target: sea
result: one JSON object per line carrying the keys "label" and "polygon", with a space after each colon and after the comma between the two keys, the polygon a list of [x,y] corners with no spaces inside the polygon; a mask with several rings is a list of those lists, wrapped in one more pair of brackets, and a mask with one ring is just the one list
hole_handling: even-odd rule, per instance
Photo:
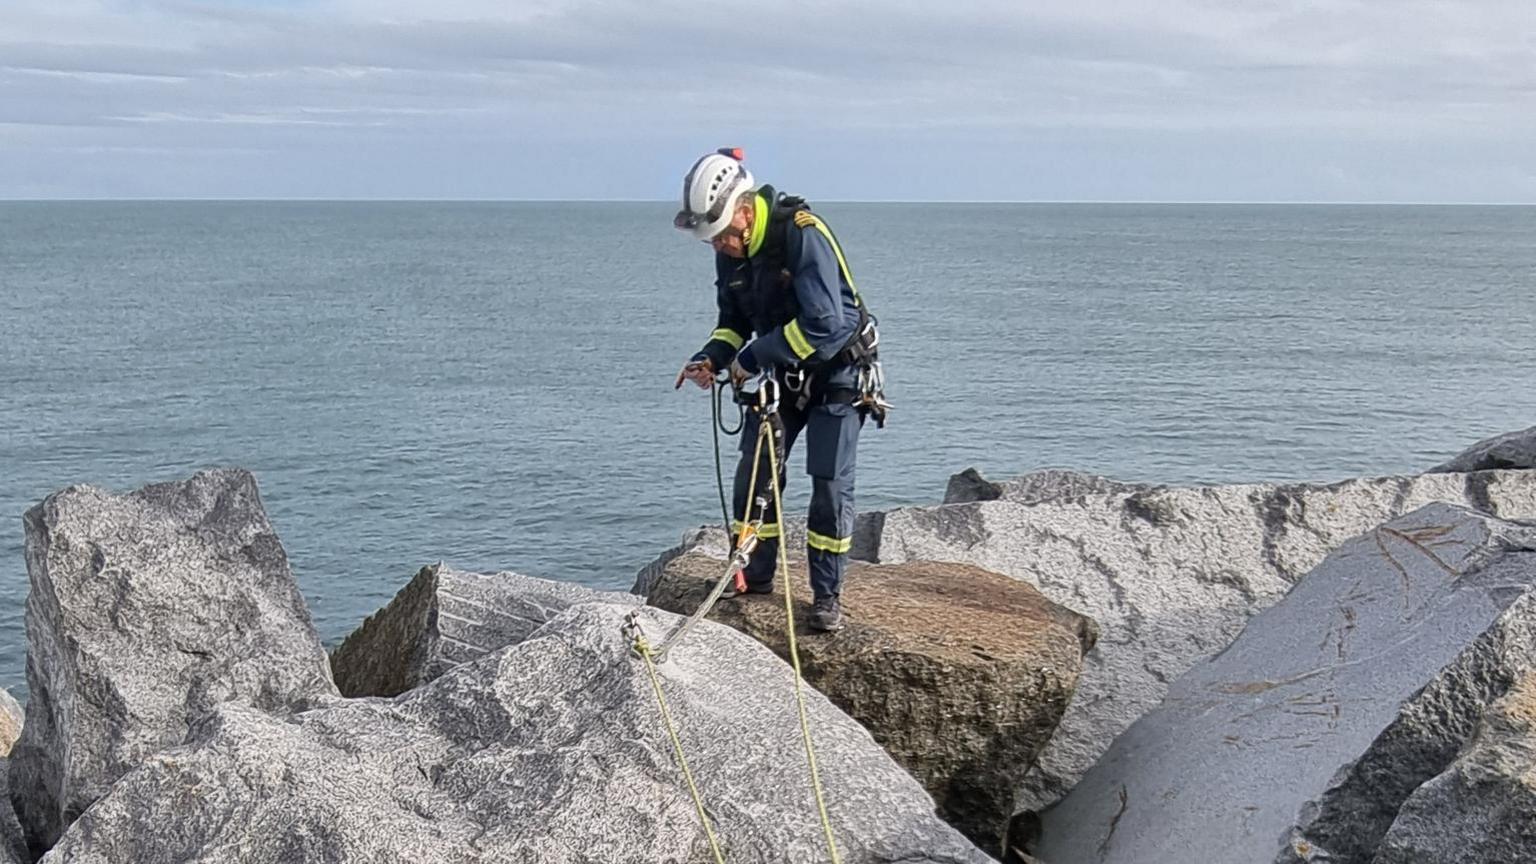
{"label": "sea", "polygon": [[[221,465],[251,469],[323,640],[333,646],[429,563],[533,575],[618,590],[687,529],[719,519],[709,392],[672,386],[678,369],[715,328],[712,252],[672,229],[670,203],[236,202],[0,202],[0,685],[25,693],[23,512],[72,483],[125,491]],[[859,445],[858,500],[862,509],[938,503],[950,475],[971,466],[996,479],[1054,466],[1153,483],[1319,481],[1425,470],[1489,435],[1536,425],[1536,207],[1291,205],[826,203],[816,208],[839,235],[860,290],[879,319],[893,413],[887,429],[865,428]],[[808,484],[795,458],[788,507],[803,512]],[[720,442],[728,474],[737,442]]]}

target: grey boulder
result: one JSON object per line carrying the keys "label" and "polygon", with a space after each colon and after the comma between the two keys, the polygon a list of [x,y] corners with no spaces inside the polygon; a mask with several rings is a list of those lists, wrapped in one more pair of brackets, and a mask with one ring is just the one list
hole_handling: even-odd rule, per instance
{"label": "grey boulder", "polygon": [[1536,861],[1536,674],[1527,673],[1484,719],[1474,740],[1446,772],[1418,788],[1403,806],[1376,855],[1372,864],[1479,864]]}
{"label": "grey boulder", "polygon": [[1480,441],[1447,462],[1432,469],[1431,473],[1469,472],[1504,469],[1536,469],[1536,425],[1527,429],[1506,433]]}
{"label": "grey boulder", "polygon": [[0,758],[8,757],[15,743],[19,739],[24,723],[24,711],[21,705],[4,689],[0,689]]}
{"label": "grey boulder", "polygon": [[1060,798],[1130,724],[1161,701],[1173,679],[1231,642],[1251,615],[1269,606],[1343,541],[1430,502],[1452,502],[1509,518],[1536,518],[1536,472],[1510,471],[1355,479],[1332,484],[1257,484],[1181,487],[1143,486],[1063,471],[1049,471],[995,484],[996,498],[932,507],[897,509],[870,517],[877,526],[868,545],[868,558],[883,564],[934,559],[967,563],[1029,581],[1051,600],[1094,618],[1102,629],[1098,645],[1085,658],[1076,693],[1057,732],[1020,790],[1020,808],[1037,810]]}
{"label": "grey boulder", "polygon": [[0,757],[0,864],[29,864],[32,860],[20,825],[9,797],[9,760]]}
{"label": "grey boulder", "polygon": [[[1052,735],[1071,696],[1083,653],[1094,644],[1094,622],[1045,599],[1029,584],[963,564],[919,562],[891,566],[851,563],[842,594],[845,628],[834,634],[815,634],[805,630],[810,608],[804,560],[792,564],[799,638],[797,650],[807,681],[869,730],[888,753],[920,780],[936,800],[941,815],[985,851],[1000,855],[1006,847],[1018,781]],[[672,558],[652,586],[648,602],[673,612],[690,613],[699,608],[724,571],[726,562],[700,551]],[[789,650],[782,582],[775,596],[751,595],[716,604],[712,618],[748,634],[787,659]]]}
{"label": "grey boulder", "polygon": [[1162,704],[1130,727],[1065,799],[1044,813],[1037,856],[1050,864],[1181,864],[1191,861],[1369,862],[1402,805],[1418,786],[1444,771],[1476,727],[1477,719],[1536,659],[1536,528],[1445,505],[1430,505],[1346,543],[1278,603],[1255,616],[1226,650],[1176,680]]}
{"label": "grey boulder", "polygon": [[[462,666],[400,697],[351,700],[284,719],[234,704],[223,705],[184,745],[152,756],[81,817],[44,861],[48,864],[346,864],[366,862],[577,864],[710,861],[708,842],[675,760],[646,669],[621,631],[628,605],[587,602],[571,607],[521,643]],[[794,706],[790,669],[762,646],[736,631],[705,622],[657,673],[690,767],[729,862],[826,861]],[[813,691],[806,692],[827,802],[843,862],[977,863],[989,860],[933,814],[933,801],[857,725]],[[678,617],[649,608],[636,614],[653,638],[677,624]]]}
{"label": "grey boulder", "polygon": [[626,593],[597,591],[570,583],[540,579],[507,572],[484,574],[460,571],[439,563],[424,568],[387,606],[371,616],[332,653],[331,662],[336,683],[344,696],[393,696],[437,678],[453,667],[519,642],[567,608],[578,603],[599,601],[638,604],[640,599]]}
{"label": "grey boulder", "polygon": [[[648,596],[673,559],[694,551],[723,559],[728,555],[730,544],[724,530],[717,524],[710,526],[701,526],[684,532],[679,543],[664,552],[639,570],[630,592],[643,597]],[[856,515],[849,556],[852,561],[874,561],[874,552],[884,515],[881,511],[860,512]],[[785,546],[792,555],[803,555],[806,548],[806,519],[802,516],[791,516],[785,519]]]}
{"label": "grey boulder", "polygon": [[26,605],[28,705],[26,723],[12,756],[12,799],[34,850],[46,849],[79,814],[105,793],[117,779],[154,752],[183,741],[192,722],[215,705],[232,700],[278,714],[302,710],[336,694],[325,655],[280,544],[262,508],[254,478],[242,469],[204,471],[185,481],[153,485],[119,496],[88,486],[71,487],[49,497],[25,515],[25,551],[31,589]]}

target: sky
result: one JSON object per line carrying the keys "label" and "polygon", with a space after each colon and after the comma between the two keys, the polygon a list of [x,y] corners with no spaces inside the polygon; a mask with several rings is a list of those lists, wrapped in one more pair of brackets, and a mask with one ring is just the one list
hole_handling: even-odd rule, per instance
{"label": "sky", "polygon": [[718,146],[742,146],[757,177],[821,200],[1109,201],[1536,202],[1536,3],[1531,0],[1071,0],[706,3],[662,0],[0,0],[0,198],[671,199],[692,159]]}

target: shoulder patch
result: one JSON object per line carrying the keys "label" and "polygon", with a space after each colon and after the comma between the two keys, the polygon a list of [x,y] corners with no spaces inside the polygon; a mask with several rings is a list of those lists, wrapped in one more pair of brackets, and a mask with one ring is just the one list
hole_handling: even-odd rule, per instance
{"label": "shoulder patch", "polygon": [[817,222],[817,218],[813,213],[803,210],[794,212],[794,221],[797,227],[805,228],[814,226]]}

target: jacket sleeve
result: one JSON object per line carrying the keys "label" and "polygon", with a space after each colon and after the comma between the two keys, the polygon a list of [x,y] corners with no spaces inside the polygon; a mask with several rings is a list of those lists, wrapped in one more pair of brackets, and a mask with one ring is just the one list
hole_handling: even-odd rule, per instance
{"label": "jacket sleeve", "polygon": [[751,332],[750,323],[737,306],[727,286],[735,266],[734,260],[729,259],[722,261],[726,256],[717,255],[716,267],[717,275],[716,281],[718,314],[716,327],[701,350],[692,359],[709,359],[716,371],[724,370],[731,362],[743,345]]}
{"label": "jacket sleeve", "polygon": [[759,364],[787,366],[825,362],[833,358],[847,342],[857,327],[857,320],[846,313],[842,295],[840,265],[831,241],[817,220],[808,220],[806,226],[791,228],[786,245],[787,259],[793,278],[793,286],[799,308],[796,318],[764,335],[753,343],[752,354]]}

